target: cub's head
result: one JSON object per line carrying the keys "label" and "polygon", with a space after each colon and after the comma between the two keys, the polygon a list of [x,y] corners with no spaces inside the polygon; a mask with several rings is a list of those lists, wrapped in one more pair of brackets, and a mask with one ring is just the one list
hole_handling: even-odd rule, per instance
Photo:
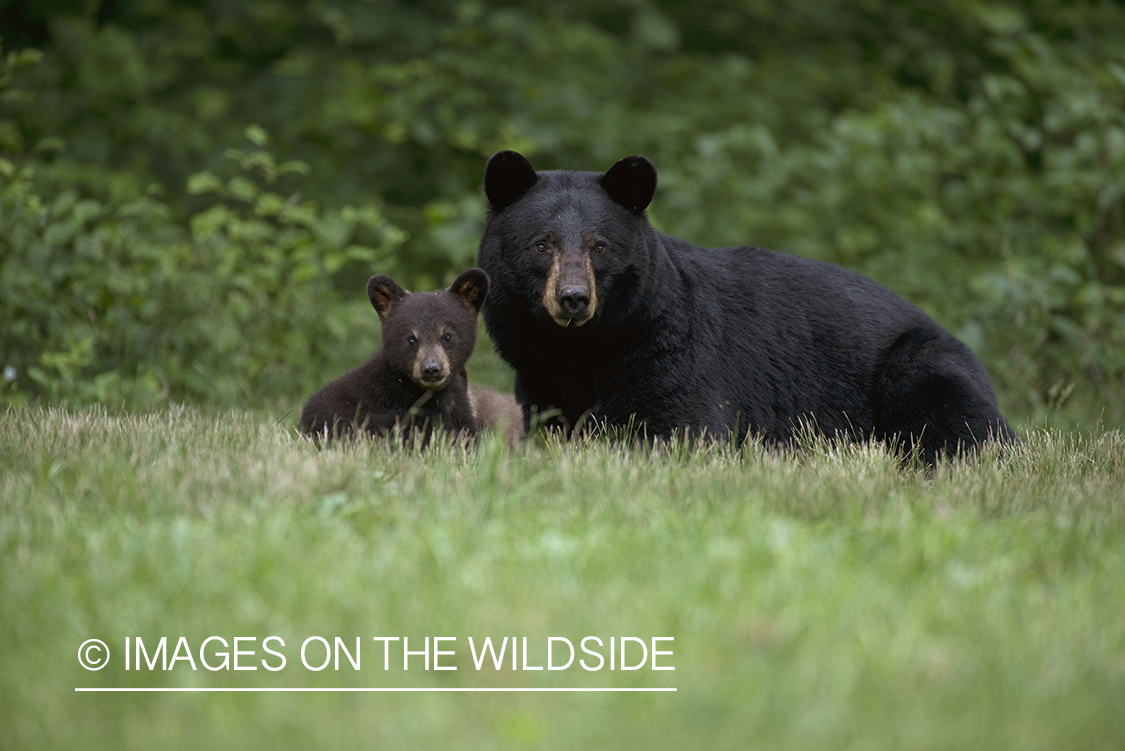
{"label": "cub's head", "polygon": [[369,297],[382,322],[383,328],[382,352],[391,366],[425,389],[438,390],[445,387],[452,376],[461,370],[472,353],[477,337],[477,319],[490,285],[488,275],[479,268],[471,268],[460,275],[449,289],[426,293],[409,293],[387,275],[373,275],[368,282]]}
{"label": "cub's head", "polygon": [[644,156],[631,156],[620,160],[605,173],[560,171],[537,172],[523,156],[510,150],[495,153],[486,164],[484,187],[491,208],[479,253],[479,263],[494,280],[496,293],[504,297],[504,304],[525,306],[545,324],[574,329],[597,323],[607,306],[614,306],[613,295],[636,278],[647,262],[647,239],[652,232],[644,213],[656,189],[656,170]]}

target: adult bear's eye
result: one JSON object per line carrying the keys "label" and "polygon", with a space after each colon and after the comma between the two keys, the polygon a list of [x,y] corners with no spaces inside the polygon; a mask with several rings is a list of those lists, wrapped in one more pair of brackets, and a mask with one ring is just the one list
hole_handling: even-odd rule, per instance
{"label": "adult bear's eye", "polygon": [[603,253],[606,249],[606,244],[602,242],[597,242],[594,247],[594,251],[599,254]]}
{"label": "adult bear's eye", "polygon": [[536,244],[536,249],[538,252],[543,253],[547,251],[547,246],[544,242],[540,242]]}

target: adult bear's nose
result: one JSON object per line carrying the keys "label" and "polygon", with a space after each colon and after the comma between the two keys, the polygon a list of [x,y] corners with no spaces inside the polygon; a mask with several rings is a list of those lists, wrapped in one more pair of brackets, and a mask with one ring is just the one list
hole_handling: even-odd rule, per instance
{"label": "adult bear's nose", "polygon": [[590,302],[590,296],[587,287],[583,286],[568,286],[561,289],[558,295],[558,302],[559,306],[565,315],[571,318],[576,318],[584,315]]}

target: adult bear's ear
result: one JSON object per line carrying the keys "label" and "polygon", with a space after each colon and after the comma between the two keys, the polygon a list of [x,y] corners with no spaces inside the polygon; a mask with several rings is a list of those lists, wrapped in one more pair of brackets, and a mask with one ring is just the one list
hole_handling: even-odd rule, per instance
{"label": "adult bear's ear", "polygon": [[387,318],[393,309],[408,293],[390,277],[384,274],[380,274],[370,277],[367,287],[369,298],[381,321],[385,323]]}
{"label": "adult bear's ear", "polygon": [[497,211],[501,211],[522,197],[538,179],[533,167],[524,157],[515,151],[506,150],[492,154],[486,165],[484,182],[486,195],[492,208]]}
{"label": "adult bear's ear", "polygon": [[490,280],[486,273],[481,268],[470,268],[461,274],[450,287],[449,291],[460,296],[465,303],[474,314],[479,313],[490,288]]}
{"label": "adult bear's ear", "polygon": [[653,198],[657,182],[656,170],[650,160],[643,156],[636,155],[622,158],[600,178],[600,183],[612,200],[636,214],[642,213]]}

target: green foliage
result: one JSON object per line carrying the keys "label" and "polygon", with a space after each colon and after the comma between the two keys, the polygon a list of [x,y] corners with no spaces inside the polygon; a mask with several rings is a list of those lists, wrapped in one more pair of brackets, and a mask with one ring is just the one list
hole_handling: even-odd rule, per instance
{"label": "green foliage", "polygon": [[[434,288],[473,263],[484,207],[479,188],[484,159],[498,148],[519,148],[540,168],[605,169],[620,156],[642,152],[655,160],[661,181],[650,215],[661,229],[704,245],[758,244],[840,263],[870,275],[920,305],[981,353],[1012,418],[1125,422],[1125,29],[1125,16],[1114,3],[1008,2],[700,2],[688,4],[648,0],[504,5],[469,1],[287,3],[259,0],[222,4],[152,0],[83,7],[61,0],[9,13],[10,39],[43,51],[9,54],[0,113],[0,150],[46,205],[65,195],[99,204],[107,217],[132,200],[160,203],[160,230],[217,254],[213,244],[247,245],[267,264],[262,223],[278,230],[302,227],[338,255],[323,264],[324,288],[363,301],[355,276],[392,269],[412,288]],[[287,218],[314,199],[323,223],[353,226],[363,236],[338,243],[299,222],[290,225],[262,191],[289,199],[302,190]],[[409,236],[409,244],[344,215],[348,206],[378,206],[378,221]],[[259,365],[214,359],[212,376],[247,378]],[[28,340],[5,364],[41,367],[42,348]],[[346,255],[353,245],[383,251],[379,269],[363,268],[363,253]],[[337,349],[325,366],[338,371],[354,364],[354,352]],[[247,122],[256,153],[272,155],[229,158],[242,147]],[[80,381],[107,370],[96,347]],[[294,319],[257,333],[292,332]],[[52,395],[21,380],[21,394]],[[255,177],[231,173],[236,163]],[[291,353],[275,367],[293,367]]]}
{"label": "green foliage", "polygon": [[[283,176],[308,172],[300,161],[277,164],[268,150],[228,150],[229,177],[202,171],[188,178],[189,193],[209,196],[211,205],[189,216],[187,229],[174,223],[156,185],[149,195],[116,203],[81,197],[72,189],[47,199],[35,193],[33,167],[0,162],[0,229],[5,239],[0,302],[6,322],[0,341],[9,375],[4,398],[17,402],[32,394],[49,399],[144,404],[160,398],[250,399],[291,394],[295,386],[306,391],[327,377],[323,363],[344,356],[359,359],[373,348],[374,335],[355,340],[355,332],[374,329],[374,317],[362,293],[370,266],[384,264],[405,235],[386,220],[375,204],[321,211],[315,203],[271,190]],[[262,128],[247,128],[247,138],[261,147],[269,140]]]}

